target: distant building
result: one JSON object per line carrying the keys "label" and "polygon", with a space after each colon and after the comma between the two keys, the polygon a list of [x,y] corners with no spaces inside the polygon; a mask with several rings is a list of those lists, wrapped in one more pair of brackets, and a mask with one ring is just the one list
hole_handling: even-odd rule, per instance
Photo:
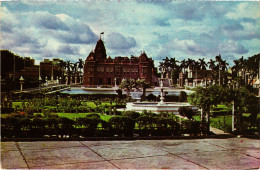
{"label": "distant building", "polygon": [[125,57],[116,57],[113,59],[109,56],[108,58],[107,55],[103,40],[99,39],[93,52],[92,50],[85,61],[84,68],[84,77],[83,84],[84,86],[99,85],[109,85],[113,86],[115,85],[119,85],[124,78],[139,79],[144,79],[148,82],[153,86],[158,86],[158,79],[154,75],[156,69],[154,66],[154,62],[150,57],[149,59],[144,51],[139,57],[131,56],[131,58]]}
{"label": "distant building", "polygon": [[210,85],[216,83],[213,80],[212,75],[212,71],[210,70],[193,70],[188,68],[187,71],[184,72],[186,73],[180,72],[178,81],[178,85],[182,87],[185,85],[187,87],[195,87],[199,85],[200,86],[205,86]]}
{"label": "distant building", "polygon": [[56,58],[55,57],[52,61],[48,59],[44,59],[44,61],[40,62],[40,73],[41,77],[44,81],[51,80],[55,80],[57,81],[61,76],[61,71],[59,65],[60,61],[63,61],[60,59]]}

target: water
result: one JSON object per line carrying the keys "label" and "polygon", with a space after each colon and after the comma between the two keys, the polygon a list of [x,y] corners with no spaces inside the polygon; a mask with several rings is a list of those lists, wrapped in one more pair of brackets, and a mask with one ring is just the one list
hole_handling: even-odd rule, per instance
{"label": "water", "polygon": [[[61,91],[61,93],[72,94],[117,94],[116,91],[112,90],[113,89],[109,90],[101,89],[90,90],[86,90],[79,88],[71,88],[71,90],[67,90]],[[167,95],[173,95],[178,96],[180,95],[180,91],[164,91],[164,94],[167,93]],[[142,92],[130,92],[130,95],[134,98],[140,98],[140,97],[142,94]],[[150,95],[148,94],[152,94],[156,96],[162,95],[160,91],[155,91],[149,92],[151,91],[147,92],[146,91],[146,96]],[[124,92],[123,90],[123,94],[126,94],[125,90]],[[137,93],[139,94],[136,94]]]}
{"label": "water", "polygon": [[99,90],[101,91],[97,90],[98,91],[85,90],[78,88],[71,88],[71,90],[65,90],[60,93],[73,94],[118,94],[114,91],[105,91]]}

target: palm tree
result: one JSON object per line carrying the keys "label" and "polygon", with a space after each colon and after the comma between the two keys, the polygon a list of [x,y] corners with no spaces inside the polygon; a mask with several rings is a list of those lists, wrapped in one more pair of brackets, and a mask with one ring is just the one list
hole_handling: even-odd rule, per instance
{"label": "palm tree", "polygon": [[69,60],[67,61],[66,62],[67,74],[70,75],[71,62]]}
{"label": "palm tree", "polygon": [[66,67],[66,62],[65,62],[62,60],[60,60],[59,63],[59,67],[62,73],[61,75],[62,79],[63,82],[64,76],[64,70]]}
{"label": "palm tree", "polygon": [[210,59],[209,63],[208,61],[209,67],[211,70],[215,70],[216,67],[215,62],[214,60]]}
{"label": "palm tree", "polygon": [[222,60],[221,63],[221,69],[222,71],[226,71],[227,70],[227,66],[230,65],[225,61],[227,60]]}
{"label": "palm tree", "polygon": [[215,58],[216,62],[218,62],[218,66],[217,64],[218,67],[219,73],[219,86],[220,84],[220,70],[222,59],[220,53],[218,57],[217,55]]}
{"label": "palm tree", "polygon": [[227,74],[226,69],[227,71],[227,67],[229,64],[225,61],[227,60],[222,60],[221,63],[220,67],[221,65],[221,69],[223,77],[223,84],[225,81],[226,78],[227,80]]}
{"label": "palm tree", "polygon": [[[188,58],[188,60],[186,62],[186,67],[188,67],[188,70],[193,70],[195,60]],[[188,72],[188,74],[189,74],[189,73]],[[189,76],[188,75],[188,77],[189,77]]]}
{"label": "palm tree", "polygon": [[[243,79],[245,80],[245,74],[247,66],[246,62],[248,62],[244,59],[243,55],[240,59],[236,60],[234,60],[235,65],[232,67],[232,70],[235,71],[235,72],[237,76],[242,78]],[[241,71],[242,71],[242,75],[240,77],[239,73]],[[243,83],[241,80],[240,83]]]}
{"label": "palm tree", "polygon": [[71,70],[71,63],[68,59],[66,62],[67,74],[68,81],[67,79],[68,82],[66,83],[69,83],[73,80],[70,80]]}
{"label": "palm tree", "polygon": [[186,70],[185,70],[187,66],[187,63],[185,59],[184,59],[180,62],[181,64],[180,65],[180,69],[181,67],[184,71],[183,70],[184,74]]}
{"label": "palm tree", "polygon": [[80,72],[82,72],[81,69],[83,68],[83,64],[84,64],[82,59],[78,59],[80,60],[76,63],[78,63],[78,67],[80,70]]}
{"label": "palm tree", "polygon": [[208,66],[206,62],[204,61],[204,57],[203,59],[199,59],[199,69],[206,70],[207,65]]}
{"label": "palm tree", "polygon": [[260,53],[258,54],[248,58],[246,67],[250,74],[251,79],[250,80],[249,84],[251,84],[256,76],[257,76],[258,73],[260,77],[259,70],[259,64],[255,64],[258,63],[259,63],[260,55]]}
{"label": "palm tree", "polygon": [[197,84],[197,80],[198,82],[197,77],[197,70],[200,69],[200,63],[196,61],[194,61],[193,68],[195,68],[196,72],[196,86]]}
{"label": "palm tree", "polygon": [[174,58],[176,57],[172,58],[171,58],[169,62],[171,64],[169,65],[171,69],[175,69],[178,65],[176,63],[180,62]]}
{"label": "palm tree", "polygon": [[159,70],[161,73],[161,77],[163,77],[164,76],[162,72],[163,72],[164,69],[166,69],[165,63],[163,62],[159,62]]}

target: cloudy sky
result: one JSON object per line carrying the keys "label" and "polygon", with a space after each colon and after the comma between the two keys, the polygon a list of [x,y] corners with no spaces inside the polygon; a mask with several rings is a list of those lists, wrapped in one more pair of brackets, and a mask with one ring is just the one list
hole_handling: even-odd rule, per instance
{"label": "cloudy sky", "polygon": [[80,58],[84,60],[95,46],[101,32],[105,32],[103,37],[108,55],[113,58],[116,56],[139,56],[141,51],[145,51],[148,56],[153,58],[156,64],[166,57],[174,57],[178,60],[190,58],[196,59],[201,58],[212,59],[219,54],[232,65],[234,60],[243,56],[247,58],[256,54],[260,53],[260,6],[259,2],[217,2],[201,1],[193,2],[189,1],[179,2],[174,1],[170,2],[163,1],[159,2],[135,1],[119,1],[76,1],[72,2],[60,1],[41,1],[43,2],[30,1],[2,2],[0,7],[1,9],[1,49],[7,49],[23,57],[29,56],[35,59],[37,63],[45,58],[60,58],[64,60],[76,61]]}

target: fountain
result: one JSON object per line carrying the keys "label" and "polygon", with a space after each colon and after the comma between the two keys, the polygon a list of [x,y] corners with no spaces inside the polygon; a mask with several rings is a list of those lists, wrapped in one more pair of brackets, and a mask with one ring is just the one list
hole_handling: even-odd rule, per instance
{"label": "fountain", "polygon": [[165,103],[164,104],[163,90],[163,80],[161,77],[160,84],[161,90],[160,103],[159,101],[158,105],[164,105]]}
{"label": "fountain", "polygon": [[[156,113],[166,112],[174,114],[179,114],[179,111],[178,111],[180,107],[188,107],[195,111],[199,110],[198,109],[197,107],[193,106],[188,103],[178,102],[165,102],[163,93],[164,91],[163,80],[163,76],[160,80],[160,102],[131,102],[127,103],[125,111],[126,110],[136,111],[141,113],[143,110],[150,111]],[[134,94],[134,96],[137,95],[139,94]],[[137,92],[132,92],[135,93]]]}

